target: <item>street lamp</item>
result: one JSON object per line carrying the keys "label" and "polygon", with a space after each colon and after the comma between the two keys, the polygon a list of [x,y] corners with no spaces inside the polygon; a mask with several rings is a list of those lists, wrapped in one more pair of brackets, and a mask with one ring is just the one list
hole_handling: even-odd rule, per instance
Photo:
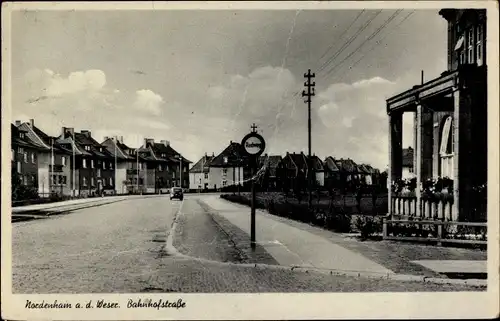
{"label": "street lamp", "polygon": [[177,155],[177,157],[179,160],[180,167],[179,172],[180,170],[180,176],[179,174],[180,181],[179,185],[181,188],[182,190],[182,157],[181,155]]}

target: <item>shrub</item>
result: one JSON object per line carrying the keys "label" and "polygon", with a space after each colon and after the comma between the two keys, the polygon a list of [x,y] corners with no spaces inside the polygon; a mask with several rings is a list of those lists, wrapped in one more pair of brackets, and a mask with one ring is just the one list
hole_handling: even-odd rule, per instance
{"label": "shrub", "polygon": [[343,213],[329,213],[326,218],[326,226],[327,228],[340,233],[347,233],[351,232],[351,216]]}
{"label": "shrub", "polygon": [[382,228],[381,222],[376,220],[372,217],[361,216],[356,218],[355,225],[358,230],[359,230],[362,239],[368,239],[376,233],[381,232]]}

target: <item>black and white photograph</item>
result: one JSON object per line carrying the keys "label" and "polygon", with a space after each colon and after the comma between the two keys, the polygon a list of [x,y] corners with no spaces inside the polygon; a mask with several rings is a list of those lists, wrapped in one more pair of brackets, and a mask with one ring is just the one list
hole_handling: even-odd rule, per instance
{"label": "black and white photograph", "polygon": [[[126,319],[241,319],[400,317],[498,316],[498,5],[492,1],[464,2],[275,2],[194,2],[164,3],[154,2],[3,3],[2,22],[2,319],[116,319],[116,313]],[[216,305],[226,312],[207,312]]]}

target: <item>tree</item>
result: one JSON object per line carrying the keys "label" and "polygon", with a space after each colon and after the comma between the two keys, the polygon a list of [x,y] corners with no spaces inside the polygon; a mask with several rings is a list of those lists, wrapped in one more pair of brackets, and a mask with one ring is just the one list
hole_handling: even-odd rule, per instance
{"label": "tree", "polygon": [[32,199],[38,199],[38,193],[36,189],[32,187],[29,187],[23,184],[20,175],[15,171],[11,171],[11,200],[14,201],[18,201]]}

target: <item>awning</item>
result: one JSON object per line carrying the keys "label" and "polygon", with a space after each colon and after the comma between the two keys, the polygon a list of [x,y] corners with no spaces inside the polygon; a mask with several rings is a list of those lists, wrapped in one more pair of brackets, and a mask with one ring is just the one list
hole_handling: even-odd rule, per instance
{"label": "awning", "polygon": [[461,49],[462,45],[463,47],[464,41],[464,36],[461,36],[457,43],[456,44],[455,48],[453,49],[456,51],[460,49]]}

